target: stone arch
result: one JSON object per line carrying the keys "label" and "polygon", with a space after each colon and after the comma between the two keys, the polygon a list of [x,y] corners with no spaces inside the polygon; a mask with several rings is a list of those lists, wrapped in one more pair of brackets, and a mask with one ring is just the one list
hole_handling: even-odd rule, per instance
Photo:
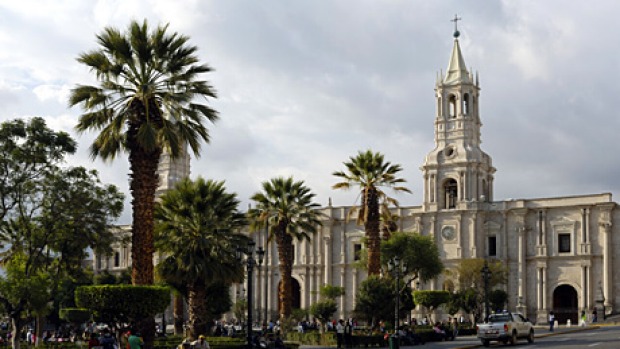
{"label": "stone arch", "polygon": [[471,110],[470,103],[470,95],[467,93],[465,93],[463,97],[462,104],[462,114],[465,115],[465,116],[470,114],[470,108]]}
{"label": "stone arch", "polygon": [[[292,309],[300,309],[301,307],[301,287],[299,281],[294,277],[292,277],[292,283],[291,281],[292,287],[292,292],[291,296],[292,300],[291,305]],[[278,306],[278,313],[280,313],[280,303],[279,301],[277,302]],[[278,284],[278,290],[280,289],[281,283],[281,279]]]}
{"label": "stone arch", "polygon": [[456,288],[453,280],[449,279],[446,279],[443,283],[442,290],[452,293],[454,292]]}
{"label": "stone arch", "polygon": [[450,94],[448,100],[448,104],[449,114],[450,118],[456,118],[457,114],[457,99],[456,95],[452,94]]}
{"label": "stone arch", "polygon": [[561,284],[556,287],[553,292],[553,306],[552,311],[554,311],[555,317],[559,324],[566,324],[567,320],[571,320],[572,324],[578,324],[578,314],[579,310],[578,303],[578,292],[572,285],[566,284]]}
{"label": "stone arch", "polygon": [[456,208],[456,205],[458,197],[458,181],[453,178],[447,178],[443,183],[442,190],[444,203],[443,207],[446,209],[452,209]]}

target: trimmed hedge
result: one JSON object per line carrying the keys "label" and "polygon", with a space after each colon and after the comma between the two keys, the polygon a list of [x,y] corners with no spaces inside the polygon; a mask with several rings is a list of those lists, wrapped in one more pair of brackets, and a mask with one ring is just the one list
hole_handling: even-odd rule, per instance
{"label": "trimmed hedge", "polygon": [[89,309],[81,308],[62,308],[59,312],[59,317],[64,320],[75,323],[83,323],[89,321],[91,317],[91,312]]}
{"label": "trimmed hedge", "polygon": [[117,321],[122,322],[152,317],[159,313],[163,312],[170,303],[170,291],[167,287],[155,286],[111,285],[98,285],[94,286],[81,286],[76,289],[75,294],[75,299],[78,306],[92,310],[97,320],[106,322],[111,321]]}

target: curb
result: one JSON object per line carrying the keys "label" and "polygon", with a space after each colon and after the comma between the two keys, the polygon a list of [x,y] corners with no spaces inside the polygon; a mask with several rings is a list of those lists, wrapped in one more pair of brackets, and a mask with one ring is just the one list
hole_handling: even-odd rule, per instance
{"label": "curb", "polygon": [[[534,339],[535,338],[542,338],[559,335],[561,334],[578,332],[601,328],[599,327],[601,326],[597,325],[595,326],[577,327],[573,329],[561,331],[562,332],[553,332],[535,335]],[[455,349],[469,349],[478,348],[482,347],[482,344],[474,344],[476,345],[471,345],[454,348]]]}

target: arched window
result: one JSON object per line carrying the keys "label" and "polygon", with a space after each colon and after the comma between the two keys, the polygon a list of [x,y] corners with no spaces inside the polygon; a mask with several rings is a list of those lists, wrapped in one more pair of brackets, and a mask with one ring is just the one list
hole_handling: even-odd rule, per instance
{"label": "arched window", "polygon": [[455,179],[449,179],[445,182],[444,186],[445,200],[445,208],[448,209],[452,209],[456,208],[456,206],[458,195],[458,185]]}
{"label": "arched window", "polygon": [[120,267],[120,254],[119,252],[115,252],[114,257],[114,267]]}
{"label": "arched window", "polygon": [[453,293],[455,290],[455,286],[453,281],[449,279],[445,281],[444,280],[443,287],[443,291],[447,291],[451,293]]}
{"label": "arched window", "polygon": [[442,99],[443,98],[439,97],[437,99],[437,114],[438,116],[442,116],[443,115],[442,106]]}
{"label": "arched window", "polygon": [[455,118],[457,113],[456,95],[450,95],[449,98],[449,114],[451,118]]}
{"label": "arched window", "polygon": [[480,201],[488,202],[490,198],[489,197],[489,192],[488,183],[486,179],[483,179],[482,182],[482,191],[480,197],[481,200]]}
{"label": "arched window", "polygon": [[469,115],[470,110],[469,99],[469,94],[465,93],[463,99],[463,106],[462,104],[463,115]]}

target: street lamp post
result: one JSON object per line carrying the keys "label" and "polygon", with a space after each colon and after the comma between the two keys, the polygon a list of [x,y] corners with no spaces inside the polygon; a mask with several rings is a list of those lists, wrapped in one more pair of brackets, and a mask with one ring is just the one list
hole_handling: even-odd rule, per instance
{"label": "street lamp post", "polygon": [[[253,270],[257,262],[254,258],[254,251],[255,243],[254,241],[250,241],[245,249],[241,247],[237,247],[237,258],[240,262],[242,259],[242,254],[246,254],[247,276],[247,313],[248,311],[247,318],[246,331],[247,337],[247,348],[252,349],[252,318],[253,284]],[[264,251],[260,246],[256,252],[258,259],[258,266],[260,267],[263,261]]]}
{"label": "street lamp post", "polygon": [[406,265],[402,264],[400,258],[397,256],[389,261],[388,265],[394,274],[395,280],[395,297],[394,320],[394,340],[396,340],[396,348],[400,348],[400,340],[398,336],[398,332],[400,320],[400,295],[402,290],[400,288],[400,283],[401,273],[406,271]]}
{"label": "street lamp post", "polygon": [[485,312],[484,321],[487,322],[488,320],[489,315],[490,311],[489,312],[488,291],[488,287],[490,275],[491,274],[490,269],[489,269],[487,260],[485,258],[484,266],[481,270],[481,274],[484,282],[484,296]]}

